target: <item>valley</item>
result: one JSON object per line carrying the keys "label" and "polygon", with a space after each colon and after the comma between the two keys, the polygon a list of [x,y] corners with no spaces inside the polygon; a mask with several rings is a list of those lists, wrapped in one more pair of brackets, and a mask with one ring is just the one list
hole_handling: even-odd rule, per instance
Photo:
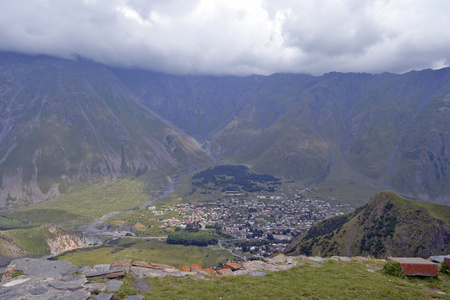
{"label": "valley", "polygon": [[[450,69],[414,71],[404,74],[329,73],[319,76],[304,74],[284,74],[239,76],[174,75],[141,70],[113,68],[80,58],[69,60],[46,56],[32,56],[0,52],[0,225],[6,232],[0,240],[0,255],[10,258],[23,255],[46,256],[51,254],[47,241],[51,224],[82,231],[95,247],[64,253],[64,259],[77,261],[88,254],[110,263],[119,252],[137,258],[146,248],[153,249],[144,256],[165,259],[163,254],[171,247],[181,250],[179,260],[202,259],[202,265],[239,257],[251,260],[269,256],[287,249],[292,239],[298,239],[321,221],[338,218],[367,203],[372,196],[387,189],[407,198],[438,203],[448,206],[450,199],[450,177],[447,170],[450,164],[449,123]],[[205,236],[219,243],[205,247],[189,245],[191,250],[183,252],[181,245],[166,245],[166,239],[187,242],[174,237],[177,233],[200,240]],[[29,244],[10,238],[11,230],[19,230],[23,237],[39,231],[41,236]],[[373,253],[372,243],[359,247]],[[319,251],[323,248],[307,245],[305,249]],[[197,253],[194,259],[189,258],[190,251]]]}

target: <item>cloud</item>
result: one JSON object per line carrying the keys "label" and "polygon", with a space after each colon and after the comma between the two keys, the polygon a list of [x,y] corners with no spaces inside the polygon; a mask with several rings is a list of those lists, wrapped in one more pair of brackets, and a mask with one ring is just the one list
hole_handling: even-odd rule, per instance
{"label": "cloud", "polygon": [[445,14],[450,8],[450,2],[433,0],[423,1],[384,0],[376,1],[344,0],[279,0],[182,0],[87,0],[81,1],[31,0],[12,1],[0,0],[0,50],[33,54],[44,54],[67,58],[80,56],[113,66],[136,67],[180,74],[269,74],[277,72],[290,72],[320,74],[331,71],[380,72],[404,72],[408,70],[448,66],[450,62],[450,21]]}

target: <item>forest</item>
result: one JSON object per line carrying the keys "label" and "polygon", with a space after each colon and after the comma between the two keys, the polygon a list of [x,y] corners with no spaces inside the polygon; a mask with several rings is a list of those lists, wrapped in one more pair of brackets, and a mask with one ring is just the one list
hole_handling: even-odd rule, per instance
{"label": "forest", "polygon": [[246,192],[259,192],[263,191],[270,192],[275,192],[277,186],[281,184],[280,179],[268,174],[257,174],[250,171],[248,167],[241,165],[220,165],[200,172],[194,175],[192,183],[194,189],[199,188],[210,190],[220,189],[221,192],[233,191]]}

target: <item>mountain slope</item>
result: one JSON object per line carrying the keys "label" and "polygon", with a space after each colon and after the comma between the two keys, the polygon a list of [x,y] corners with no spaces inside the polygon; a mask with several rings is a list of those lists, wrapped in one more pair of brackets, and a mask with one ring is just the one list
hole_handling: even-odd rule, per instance
{"label": "mountain slope", "polygon": [[140,70],[113,69],[81,59],[71,61],[41,56],[35,57],[0,52],[0,206],[19,207],[37,200],[56,197],[75,184],[97,178],[109,180],[125,176],[150,176],[152,182],[164,180],[168,176],[182,173],[196,166],[206,166],[214,160],[246,165],[257,172],[298,180],[307,185],[313,185],[340,199],[351,198],[353,203],[360,203],[374,193],[387,188],[411,198],[450,204],[450,122],[450,69],[428,70],[403,74],[380,74],[332,73],[316,76],[297,74],[276,74],[269,76],[177,76]]}
{"label": "mountain slope", "polygon": [[446,254],[450,252],[450,206],[436,204],[405,199],[392,192],[386,191],[373,196],[367,204],[358,208],[354,212],[334,217],[317,223],[311,227],[309,231],[298,237],[286,248],[285,253],[290,254],[320,255],[324,256],[341,255],[347,256],[368,255],[377,257],[398,256],[412,256],[427,257],[431,255]]}
{"label": "mountain slope", "polygon": [[73,184],[99,177],[108,180],[124,176],[137,176],[155,173],[162,177],[177,173],[199,164],[209,163],[210,158],[200,147],[197,142],[168,122],[141,105],[125,92],[123,86],[107,68],[84,60],[70,61],[44,57],[26,57],[3,53],[0,57],[1,94],[0,171],[0,207],[6,204],[17,205],[31,201],[55,197]]}
{"label": "mountain slope", "polygon": [[316,77],[308,75],[280,74],[244,77],[176,76],[140,71],[114,71],[145,105],[168,119],[204,144],[204,148],[219,159],[250,166],[259,172],[268,173],[309,183],[325,181],[328,185],[343,186],[348,190],[358,184],[360,190],[374,191],[389,188],[407,196],[444,203],[450,203],[450,177],[447,170],[450,163],[449,137],[450,103],[450,68],[435,71],[427,70],[399,75],[393,74],[353,74],[331,73]]}

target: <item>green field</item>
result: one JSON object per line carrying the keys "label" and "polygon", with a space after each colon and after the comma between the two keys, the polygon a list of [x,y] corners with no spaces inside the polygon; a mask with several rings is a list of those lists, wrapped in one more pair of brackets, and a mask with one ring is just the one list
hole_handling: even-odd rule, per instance
{"label": "green field", "polygon": [[118,227],[125,225],[125,224],[133,226],[136,231],[135,233],[138,235],[149,236],[166,236],[170,232],[172,232],[173,228],[167,230],[164,228],[160,228],[159,226],[165,224],[161,221],[165,219],[177,218],[181,219],[181,215],[176,212],[169,212],[162,215],[155,216],[153,213],[146,209],[140,210],[134,210],[125,212],[117,215],[109,219],[105,223],[113,224]]}
{"label": "green field", "polygon": [[134,208],[146,203],[151,198],[144,190],[144,183],[139,180],[134,180],[126,179],[119,179],[108,182],[96,182],[91,185],[87,184],[78,187],[69,193],[53,200],[37,204],[32,207],[14,213],[13,217],[18,219],[40,224],[45,223],[57,223],[69,225],[81,224],[85,224],[90,222],[94,219],[114,211],[121,211]]}
{"label": "green field", "polygon": [[184,265],[200,264],[205,267],[208,266],[216,266],[228,259],[232,259],[231,254],[227,251],[213,249],[219,247],[203,247],[176,245],[170,245],[166,244],[165,240],[153,239],[129,238],[114,240],[100,247],[77,250],[60,255],[58,259],[68,261],[78,266],[88,265],[92,266],[96,264],[110,264],[119,259],[130,259],[171,265],[180,268]]}
{"label": "green field", "polygon": [[0,230],[14,229],[21,228],[25,228],[30,227],[30,224],[28,224],[17,219],[11,216],[0,215]]}

